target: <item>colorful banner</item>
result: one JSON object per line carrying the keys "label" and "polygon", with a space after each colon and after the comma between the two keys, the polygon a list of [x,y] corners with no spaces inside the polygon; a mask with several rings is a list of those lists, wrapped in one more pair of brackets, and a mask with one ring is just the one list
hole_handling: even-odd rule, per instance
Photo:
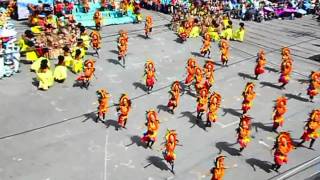
{"label": "colorful banner", "polygon": [[17,0],[17,4],[18,18],[19,20],[23,19],[27,19],[30,13],[27,6],[29,5],[27,4],[35,4],[35,5],[44,3],[46,4],[50,4],[53,8],[53,4],[54,0]]}

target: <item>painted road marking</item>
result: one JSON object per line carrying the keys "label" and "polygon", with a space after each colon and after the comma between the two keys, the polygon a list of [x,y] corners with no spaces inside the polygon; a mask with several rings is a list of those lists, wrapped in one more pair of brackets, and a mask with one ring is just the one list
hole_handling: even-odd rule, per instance
{"label": "painted road marking", "polygon": [[302,168],[306,166],[319,159],[320,159],[320,156],[317,157],[311,160],[310,161],[303,164],[295,168],[287,173],[281,177],[276,180],[281,180],[286,178],[293,174]]}
{"label": "painted road marking", "polygon": [[264,146],[269,148],[271,146],[269,145],[263,141],[261,140],[259,140],[259,144],[265,145]]}
{"label": "painted road marking", "polygon": [[107,153],[108,139],[108,133],[106,136],[105,146],[105,150],[104,165],[104,180],[107,180],[107,158],[108,154]]}

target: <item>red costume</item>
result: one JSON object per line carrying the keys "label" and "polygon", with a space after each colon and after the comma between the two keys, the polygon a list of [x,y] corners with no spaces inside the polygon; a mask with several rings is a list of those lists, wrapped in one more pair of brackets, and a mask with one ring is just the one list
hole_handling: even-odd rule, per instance
{"label": "red costume", "polygon": [[151,16],[147,16],[146,18],[145,27],[145,34],[146,38],[148,38],[150,33],[152,32],[153,21]]}
{"label": "red costume", "polygon": [[216,92],[213,92],[209,99],[208,108],[209,108],[209,112],[207,114],[207,122],[206,126],[209,127],[211,127],[211,123],[214,122],[216,122],[217,118],[217,114],[219,107],[220,109],[221,101],[221,95]]}
{"label": "red costume", "polygon": [[197,99],[197,121],[198,123],[199,119],[201,119],[203,114],[206,112],[208,103],[208,93],[207,89],[204,88],[199,91],[199,95]]}
{"label": "red costume", "polygon": [[81,74],[81,75],[77,77],[76,81],[80,83],[81,83],[81,87],[84,87],[88,89],[88,88],[90,84],[90,82],[94,75],[95,69],[95,60],[91,59],[89,59],[84,62],[84,67],[83,74]]}
{"label": "red costume", "polygon": [[[203,71],[201,68],[202,67],[196,67],[195,70],[195,81],[196,79],[195,85],[195,89],[198,94],[199,94],[199,91],[204,88],[205,88],[204,76]],[[208,89],[207,90],[208,92]]]}
{"label": "red costume", "polygon": [[216,159],[215,163],[215,167],[211,169],[211,171],[212,175],[211,180],[223,180],[223,179],[225,172],[225,168],[226,170],[224,163],[225,156],[218,156]]}
{"label": "red costume", "polygon": [[221,39],[221,45],[220,49],[221,55],[221,59],[222,65],[226,65],[227,66],[228,61],[230,57],[229,50],[229,44],[227,40]]}
{"label": "red costume", "polygon": [[118,59],[119,61],[123,60],[123,67],[125,67],[125,59],[128,49],[128,37],[127,32],[123,31],[125,30],[121,30],[119,31],[118,46]]}
{"label": "red costume", "polygon": [[205,83],[205,88],[209,91],[212,86],[214,82],[214,64],[212,60],[207,60],[204,66],[205,78],[206,78]]}
{"label": "red costume", "polygon": [[101,47],[101,36],[99,32],[98,31],[94,31],[90,34],[91,40],[91,45],[93,49],[94,50],[95,50],[97,55],[99,56],[98,51]]}
{"label": "red costume", "polygon": [[119,111],[118,123],[120,127],[125,128],[127,122],[129,111],[130,113],[131,107],[131,101],[128,96],[129,95],[123,94],[122,93],[122,97],[121,95],[119,102],[119,105],[117,109],[118,113]]}
{"label": "red costume", "polygon": [[146,64],[145,65],[145,81],[147,88],[149,94],[150,92],[153,88],[154,84],[156,80],[155,71],[156,73],[154,62],[151,60],[147,60]]}
{"label": "red costume", "polygon": [[177,134],[175,130],[167,130],[165,138],[166,140],[165,149],[166,149],[164,153],[164,158],[171,166],[171,170],[174,174],[174,161],[176,158],[175,149],[179,141],[177,138]]}
{"label": "red costume", "polygon": [[187,76],[185,80],[185,84],[188,86],[190,86],[195,77],[195,69],[197,66],[196,59],[194,58],[189,58],[187,62]]}
{"label": "red costume", "polygon": [[250,135],[251,123],[251,118],[249,116],[245,115],[243,115],[240,120],[239,126],[237,130],[238,136],[237,142],[239,143],[240,147],[240,151],[241,153],[246,146],[247,148],[247,144],[251,141]]}
{"label": "red costume", "polygon": [[275,132],[280,125],[282,128],[284,121],[284,114],[286,113],[287,109],[286,107],[287,101],[286,97],[282,97],[284,96],[280,97],[276,100],[276,104],[274,108],[273,115],[273,129]]}
{"label": "red costume", "polygon": [[255,94],[254,89],[255,85],[251,82],[249,82],[248,84],[247,82],[244,92],[243,91],[242,95],[244,99],[242,103],[242,106],[243,114],[246,114],[248,110],[250,110],[252,106],[254,98],[256,97],[256,92]]}
{"label": "red costume", "polygon": [[311,140],[309,147],[311,150],[315,141],[320,135],[320,109],[314,109],[310,114],[308,121],[305,126],[304,131],[304,132],[301,138],[302,140],[299,144],[298,146],[300,146],[305,142]]}
{"label": "red costume", "polygon": [[259,75],[264,73],[265,71],[265,66],[267,62],[266,63],[265,53],[263,49],[261,49],[258,54],[257,64],[255,68],[255,72],[256,78],[257,80]]}
{"label": "red costume", "polygon": [[141,141],[147,143],[147,147],[153,148],[152,147],[152,146],[157,139],[157,136],[159,128],[160,123],[158,117],[158,116],[155,110],[152,109],[148,111],[146,113],[147,123],[146,122],[147,129],[147,133],[146,131],[141,139]]}
{"label": "red costume", "polygon": [[178,106],[180,98],[181,88],[179,81],[175,81],[172,85],[171,88],[170,92],[169,92],[171,96],[171,97],[167,105],[167,107],[171,110],[172,114],[174,113],[174,109]]}
{"label": "red costume", "polygon": [[105,114],[108,112],[109,104],[108,106],[108,101],[110,97],[109,93],[104,89],[101,89],[97,90],[99,104],[98,109],[98,116],[96,120],[97,123],[99,119],[102,120],[106,119],[105,118]]}
{"label": "red costume", "polygon": [[318,72],[311,72],[310,78],[310,82],[309,86],[307,90],[307,95],[308,93],[311,102],[313,102],[314,97],[319,93],[320,85],[320,71],[316,71]]}
{"label": "red costume", "polygon": [[275,150],[274,154],[274,158],[275,164],[273,164],[272,169],[274,169],[276,171],[284,164],[288,162],[288,153],[292,151],[294,147],[290,134],[291,133],[285,132],[281,132],[276,139],[276,141],[273,148]]}
{"label": "red costume", "polygon": [[293,62],[290,56],[291,55],[283,55],[282,59],[281,68],[281,74],[279,79],[279,83],[282,83],[281,87],[284,88],[287,83],[288,85],[289,79],[290,81],[290,76],[292,72],[292,66]]}
{"label": "red costume", "polygon": [[203,40],[203,44],[201,49],[200,50],[200,54],[203,55],[204,58],[208,53],[208,57],[210,57],[211,51],[210,52],[211,44],[211,39],[209,34],[207,33],[205,33]]}

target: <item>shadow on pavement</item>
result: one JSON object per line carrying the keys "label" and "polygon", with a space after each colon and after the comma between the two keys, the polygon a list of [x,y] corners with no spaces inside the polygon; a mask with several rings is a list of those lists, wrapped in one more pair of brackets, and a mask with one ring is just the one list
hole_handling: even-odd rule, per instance
{"label": "shadow on pavement", "polygon": [[272,132],[273,131],[272,128],[272,124],[271,126],[267,126],[264,124],[260,122],[253,122],[252,125],[252,127],[254,127],[256,132],[258,132],[258,129],[261,129],[268,132]]}
{"label": "shadow on pavement", "polygon": [[268,82],[263,82],[265,81],[259,83],[262,85],[262,88],[266,86],[277,89],[282,89],[281,86],[279,86],[275,84]]}
{"label": "shadow on pavement", "polygon": [[242,155],[240,154],[238,149],[231,147],[232,146],[238,143],[234,143],[232,144],[224,141],[222,142],[217,142],[216,144],[216,148],[220,149],[219,150],[219,153],[217,154],[221,154],[222,152],[223,151],[233,156],[238,156]]}
{"label": "shadow on pavement", "polygon": [[169,112],[169,108],[165,105],[159,105],[157,106],[158,112],[159,113],[160,111]]}
{"label": "shadow on pavement", "polygon": [[247,79],[256,80],[256,78],[249,74],[239,72],[238,75],[244,79]]}
{"label": "shadow on pavement", "polygon": [[242,113],[238,112],[236,109],[228,108],[222,108],[222,109],[224,113],[222,116],[225,116],[227,114],[231,114],[231,115],[239,117],[242,116]]}
{"label": "shadow on pavement", "polygon": [[270,162],[266,161],[262,161],[258,159],[254,158],[249,158],[251,159],[246,159],[246,162],[252,167],[254,171],[256,171],[256,167],[257,167],[263,170],[268,173],[272,172],[271,171],[272,164]]}
{"label": "shadow on pavement", "polygon": [[164,159],[157,156],[150,156],[147,158],[147,162],[148,160],[149,164],[143,167],[146,168],[151,165],[153,165],[159,169],[163,171],[163,170],[170,171],[169,167],[167,165],[164,161],[165,161]]}
{"label": "shadow on pavement", "polygon": [[304,102],[309,102],[309,99],[299,96],[301,95],[301,93],[297,95],[292,94],[288,93],[286,93],[285,96],[289,99],[293,99]]}
{"label": "shadow on pavement", "polygon": [[276,69],[271,67],[267,67],[266,65],[265,69],[269,71],[267,72],[273,72],[275,73],[280,72]]}
{"label": "shadow on pavement", "polygon": [[136,90],[138,88],[144,91],[145,92],[147,92],[147,86],[146,88],[145,84],[143,84],[140,82],[134,82],[133,85],[135,88]]}
{"label": "shadow on pavement", "polygon": [[[190,128],[192,128],[197,125],[200,128],[206,131],[206,129],[205,125],[202,120],[196,121],[198,120],[196,116],[192,114],[194,113],[193,112],[186,111],[182,112],[181,113],[182,116],[178,117],[180,118],[185,117],[189,118],[189,122],[193,124],[192,125]],[[202,116],[205,117],[205,115]]]}
{"label": "shadow on pavement", "polygon": [[110,119],[108,121],[107,119],[104,123],[107,129],[108,128],[111,126],[115,127],[115,131],[116,130],[120,127],[117,121]]}
{"label": "shadow on pavement", "polygon": [[141,137],[140,137],[136,135],[132,136],[131,137],[131,143],[125,146],[128,147],[135,144],[139,147],[141,146],[145,147],[143,143],[141,141]]}

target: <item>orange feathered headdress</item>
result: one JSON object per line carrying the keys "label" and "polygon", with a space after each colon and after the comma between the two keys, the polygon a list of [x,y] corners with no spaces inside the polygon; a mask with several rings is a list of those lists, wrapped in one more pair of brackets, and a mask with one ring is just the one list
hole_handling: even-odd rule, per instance
{"label": "orange feathered headdress", "polygon": [[202,74],[202,70],[198,65],[195,69],[195,74],[197,75]]}
{"label": "orange feathered headdress", "polygon": [[174,81],[171,86],[172,91],[173,90],[177,89],[181,89],[180,82],[178,81]]}
{"label": "orange feathered headdress", "polygon": [[149,58],[146,62],[145,66],[146,68],[149,67],[150,63],[151,64],[153,68],[154,66],[154,62],[150,59]]}
{"label": "orange feathered headdress", "polygon": [[282,50],[282,55],[290,55],[291,53],[289,48],[287,47],[283,47]]}
{"label": "orange feathered headdress", "polygon": [[196,59],[194,57],[190,57],[187,62],[187,65],[190,66],[195,66],[196,64]]}
{"label": "orange feathered headdress", "polygon": [[228,41],[227,41],[223,39],[221,39],[221,47],[224,48],[228,47]]}
{"label": "orange feathered headdress", "polygon": [[204,67],[209,70],[209,71],[214,70],[214,64],[213,60],[209,59],[210,60],[207,60]]}
{"label": "orange feathered headdress", "polygon": [[293,142],[291,138],[291,136],[289,132],[280,132],[277,138],[278,147],[282,153],[286,153],[285,154],[290,152],[293,148]]}
{"label": "orange feathered headdress", "polygon": [[253,90],[255,86],[253,82],[249,82],[246,84],[245,91],[246,92],[250,91],[249,90],[249,89]]}
{"label": "orange feathered headdress", "polygon": [[123,105],[125,98],[128,102],[130,100],[127,94],[122,94],[122,96],[121,96],[119,101],[121,105],[122,103]]}
{"label": "orange feathered headdress", "polygon": [[177,132],[174,130],[167,130],[165,137],[166,141],[169,142],[176,142],[177,140]]}
{"label": "orange feathered headdress", "polygon": [[148,122],[149,121],[153,120],[152,119],[151,116],[154,116],[154,120],[155,120],[159,119],[157,118],[157,114],[155,110],[153,109],[151,109],[145,113],[148,113],[146,114]]}
{"label": "orange feathered headdress", "polygon": [[225,156],[219,155],[220,156],[216,157],[215,164],[216,168],[224,168],[224,162]]}
{"label": "orange feathered headdress", "polygon": [[221,100],[221,95],[219,93],[215,92],[214,91],[210,97],[210,104],[215,103],[217,103],[218,106],[220,106]]}
{"label": "orange feathered headdress", "polygon": [[276,102],[277,106],[282,105],[286,105],[287,103],[287,98],[283,96],[281,96],[277,98]]}
{"label": "orange feathered headdress", "polygon": [[97,93],[100,94],[102,98],[108,97],[109,93],[104,89],[99,89],[98,88]]}
{"label": "orange feathered headdress", "polygon": [[311,112],[310,117],[310,118],[313,122],[314,121],[320,122],[320,109],[315,109]]}
{"label": "orange feathered headdress", "polygon": [[88,66],[93,67],[94,67],[95,63],[95,60],[91,59],[89,59],[85,61],[85,64],[84,62],[85,67],[90,67]]}

